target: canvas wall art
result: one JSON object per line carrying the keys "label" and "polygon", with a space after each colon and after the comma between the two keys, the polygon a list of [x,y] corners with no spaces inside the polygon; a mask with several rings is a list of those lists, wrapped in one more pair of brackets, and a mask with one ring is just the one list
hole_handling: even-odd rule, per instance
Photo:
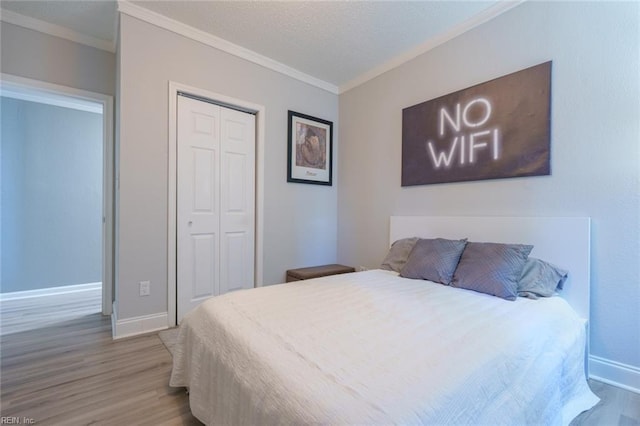
{"label": "canvas wall art", "polygon": [[547,62],[403,109],[402,116],[402,186],[406,186],[551,174],[550,157],[550,130],[551,62]]}

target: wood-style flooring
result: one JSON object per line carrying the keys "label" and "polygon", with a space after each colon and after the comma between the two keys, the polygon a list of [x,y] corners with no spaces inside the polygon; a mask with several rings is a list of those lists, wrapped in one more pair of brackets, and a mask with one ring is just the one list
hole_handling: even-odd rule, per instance
{"label": "wood-style flooring", "polygon": [[18,417],[24,425],[30,418],[38,425],[202,425],[191,414],[185,389],[175,389],[168,386],[172,362],[171,356],[155,333],[116,341],[112,340],[110,318],[101,315],[100,293],[88,291],[80,293],[0,302],[0,410],[1,416]]}
{"label": "wood-style flooring", "polygon": [[[183,389],[170,388],[168,384],[171,368],[171,357],[156,333],[114,341],[111,337],[110,318],[100,315],[100,294],[94,290],[70,294],[0,302],[0,416],[20,418],[20,424],[27,424],[30,420],[39,425],[202,425],[190,413],[187,396]],[[597,406],[574,419],[570,426],[640,426],[640,395],[595,381],[590,381],[591,388],[602,400]]]}

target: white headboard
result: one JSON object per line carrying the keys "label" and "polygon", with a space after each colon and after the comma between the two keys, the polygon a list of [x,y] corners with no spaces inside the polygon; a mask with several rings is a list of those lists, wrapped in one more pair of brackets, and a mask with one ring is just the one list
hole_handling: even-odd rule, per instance
{"label": "white headboard", "polygon": [[390,244],[401,238],[411,237],[434,238],[438,237],[453,239],[467,238],[471,241],[482,242],[513,243],[531,244],[535,246],[530,255],[552,263],[569,271],[569,276],[561,294],[582,318],[589,320],[590,298],[590,218],[586,217],[464,217],[392,216],[390,224]]}

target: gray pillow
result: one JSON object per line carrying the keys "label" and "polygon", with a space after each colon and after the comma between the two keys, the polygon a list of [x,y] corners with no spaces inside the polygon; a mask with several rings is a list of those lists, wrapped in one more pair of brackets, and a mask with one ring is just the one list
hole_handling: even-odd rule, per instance
{"label": "gray pillow", "polygon": [[439,238],[434,239],[419,239],[415,244],[410,254],[406,263],[400,272],[400,276],[407,278],[418,279],[423,279],[448,285],[451,281],[455,270],[466,244],[467,239],[457,240],[450,240]]}
{"label": "gray pillow", "polygon": [[534,247],[531,245],[468,242],[465,247],[451,283],[452,287],[464,288],[496,296],[509,300],[515,300],[517,296],[517,286],[529,254]]}
{"label": "gray pillow", "polygon": [[381,265],[380,269],[388,270],[398,272],[403,268],[415,244],[418,240],[417,236],[416,237],[406,238],[395,241],[390,248],[388,253]]}
{"label": "gray pillow", "polygon": [[552,264],[536,258],[529,257],[524,266],[517,288],[519,296],[531,298],[544,297],[551,297],[557,290],[561,290],[568,276],[567,271]]}

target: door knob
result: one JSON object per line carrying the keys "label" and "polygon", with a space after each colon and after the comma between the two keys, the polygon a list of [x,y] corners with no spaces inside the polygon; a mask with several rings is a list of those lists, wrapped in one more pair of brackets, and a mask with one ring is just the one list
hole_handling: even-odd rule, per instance
{"label": "door knob", "polygon": [[188,221],[188,226],[192,226],[193,222],[192,221]]}

